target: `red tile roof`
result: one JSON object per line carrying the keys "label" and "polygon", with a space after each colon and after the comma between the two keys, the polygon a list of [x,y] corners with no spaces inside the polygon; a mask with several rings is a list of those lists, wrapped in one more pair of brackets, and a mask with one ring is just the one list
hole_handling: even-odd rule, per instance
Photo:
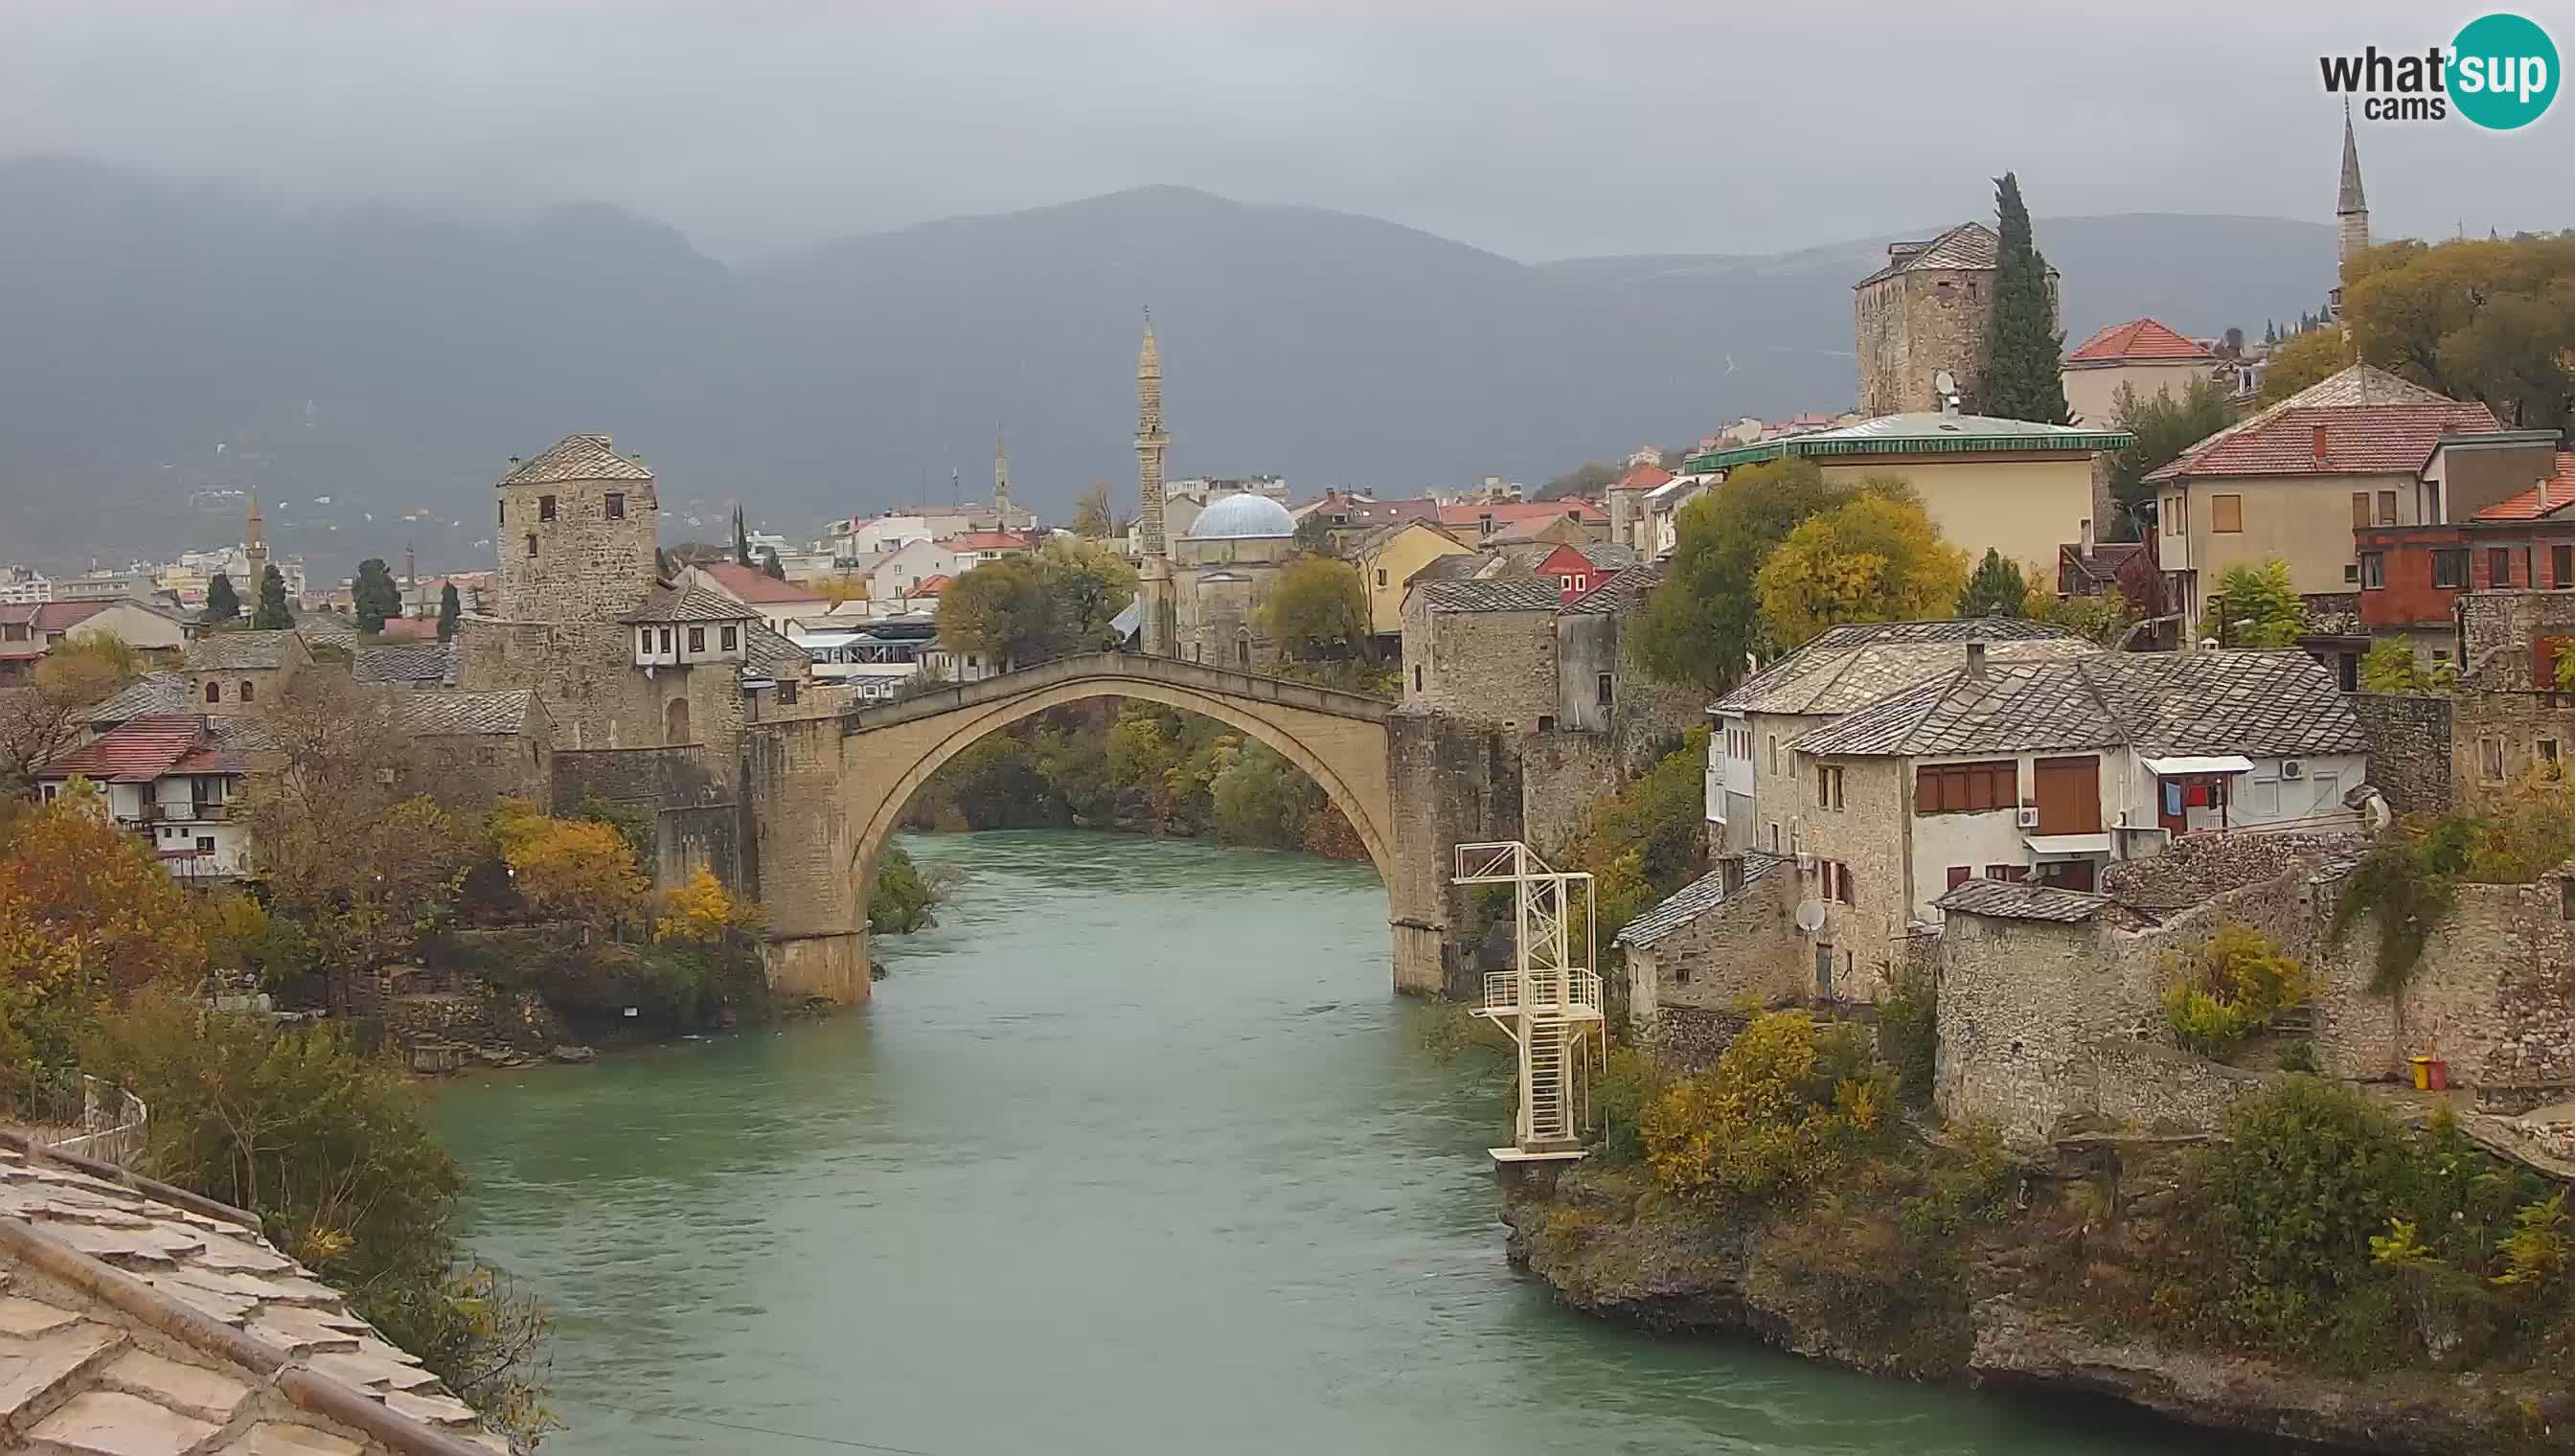
{"label": "red tile roof", "polygon": [[379,638],[386,642],[418,642],[435,640],[437,632],[437,621],[431,618],[389,618],[383,625]]}
{"label": "red tile roof", "polygon": [[2443,434],[2496,430],[2499,426],[2485,404],[2295,407],[2208,443],[2147,477],[2151,479],[2413,473],[2423,468]]}
{"label": "red tile roof", "polygon": [[938,544],[950,550],[962,552],[1026,551],[1030,549],[1029,539],[1015,534],[996,532],[968,532],[946,539]]}
{"label": "red tile roof", "polygon": [[732,563],[702,565],[696,569],[736,599],[746,604],[777,603],[807,603],[822,600],[817,593],[768,576],[765,570]]}
{"label": "red tile roof", "polygon": [[2104,327],[2066,357],[2069,364],[2115,363],[2137,361],[2171,362],[2213,361],[2215,356],[2208,349],[2148,317]]}
{"label": "red tile roof", "polygon": [[101,782],[149,782],[174,770],[174,766],[203,747],[207,732],[205,718],[195,715],[141,716],[118,727],[86,745],[48,761],[37,773],[40,778],[67,778],[76,774]]}
{"label": "red tile roof", "polygon": [[1671,472],[1651,463],[1640,463],[1628,471],[1612,489],[1636,491],[1653,489],[1669,482],[1673,477]]}
{"label": "red tile roof", "polygon": [[2528,491],[2478,511],[2473,519],[2486,522],[2502,522],[2535,520],[2555,515],[2575,505],[2575,452],[2559,452],[2555,457],[2554,471],[2548,480]]}
{"label": "red tile roof", "polygon": [[907,595],[911,597],[939,596],[954,579],[942,573],[923,580],[915,585]]}
{"label": "red tile roof", "polygon": [[45,603],[38,608],[32,620],[37,631],[52,633],[61,633],[114,605],[109,602],[82,601]]}

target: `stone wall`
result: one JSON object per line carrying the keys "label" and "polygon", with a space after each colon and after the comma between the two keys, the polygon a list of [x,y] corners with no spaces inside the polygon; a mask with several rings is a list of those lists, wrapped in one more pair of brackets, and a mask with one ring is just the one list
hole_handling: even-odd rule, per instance
{"label": "stone wall", "polygon": [[1705,911],[1650,945],[1630,945],[1625,952],[1625,995],[1632,1014],[1639,1023],[1655,1023],[1672,1013],[1728,1011],[1747,1001],[1764,1005],[1803,998],[1812,993],[1811,942],[1796,932],[1791,918],[1800,888],[1792,867],[1783,863],[1740,889],[1736,896]]}
{"label": "stone wall", "polygon": [[1596,800],[1617,791],[1627,777],[1616,740],[1610,733],[1557,728],[1520,737],[1516,745],[1521,771],[1523,836],[1542,855],[1553,856],[1567,848],[1580,834]]}
{"label": "stone wall", "polygon": [[704,746],[570,749],[554,753],[552,809],[556,814],[576,814],[588,798],[651,811],[655,816],[657,881],[664,888],[683,883],[701,866],[710,869],[728,886],[742,888],[756,885],[757,876],[748,860],[749,838],[743,823],[742,800],[732,774],[720,772]]}
{"label": "stone wall", "polygon": [[460,687],[478,692],[533,688],[548,711],[557,747],[586,749],[667,745],[673,701],[687,701],[688,739],[708,746],[720,761],[731,762],[738,750],[748,711],[733,662],[661,669],[650,675],[634,667],[631,631],[613,620],[571,624],[548,624],[468,618],[460,626]]}
{"label": "stone wall", "polygon": [[1984,340],[1992,315],[1994,271],[1925,269],[1896,275],[1855,293],[1855,338],[1860,370],[1859,412],[1866,416],[1939,411],[1943,406],[1933,386],[1938,370],[1952,371],[1971,414],[1979,407]]}
{"label": "stone wall", "polygon": [[2448,788],[2453,805],[2469,812],[2486,812],[2501,807],[2532,775],[2575,755],[2575,693],[2509,690],[2461,690],[2449,702]]}
{"label": "stone wall", "polygon": [[1467,937],[1474,922],[1464,889],[1451,883],[1456,843],[1524,838],[1521,742],[1514,733],[1408,709],[1389,716],[1385,723],[1390,791],[1396,836],[1388,893],[1397,989],[1470,1001],[1480,996],[1480,982]]}
{"label": "stone wall", "polygon": [[2101,892],[2128,906],[2159,912],[2199,905],[2224,892],[2266,883],[2291,870],[2364,850],[2371,841],[2362,833],[2332,834],[2244,833],[2187,837],[2172,841],[2162,852],[2145,858],[2115,860],[2101,873]]}
{"label": "stone wall", "polygon": [[2452,807],[2452,701],[2446,697],[2358,694],[2345,699],[2370,741],[2370,779],[2397,812],[2441,813]]}
{"label": "stone wall", "polygon": [[[654,589],[659,526],[656,482],[646,479],[609,481],[558,481],[498,488],[495,545],[499,575],[496,617],[515,623],[563,624],[614,623]],[[608,519],[608,498],[613,492],[623,499],[622,519]],[[553,502],[552,520],[546,520],[542,502]]]}
{"label": "stone wall", "polygon": [[1557,713],[1558,689],[1554,613],[1550,611],[1499,612],[1429,611],[1422,591],[1409,594],[1404,609],[1402,702],[1407,709],[1442,713],[1458,719],[1488,725],[1512,724],[1524,732],[1538,729],[1540,717],[1552,719]]}
{"label": "stone wall", "polygon": [[2088,1065],[2090,1085],[2069,1087],[2074,1099],[2066,1110],[2069,1115],[2086,1115],[2153,1132],[2213,1132],[2221,1126],[2226,1112],[2238,1098],[2264,1084],[2260,1074],[2211,1061],[2157,1042],[2130,1036],[2113,1036],[2091,1043],[2076,1060],[2078,1068]]}

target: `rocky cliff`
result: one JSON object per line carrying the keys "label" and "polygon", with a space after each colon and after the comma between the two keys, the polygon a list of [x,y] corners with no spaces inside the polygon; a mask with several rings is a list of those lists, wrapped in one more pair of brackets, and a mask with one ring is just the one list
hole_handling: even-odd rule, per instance
{"label": "rocky cliff", "polygon": [[[2348,1379],[2227,1352],[2182,1347],[2083,1308],[2090,1281],[2117,1279],[2117,1247],[2164,1211],[2171,1188],[2156,1184],[2172,1149],[2132,1149],[2106,1199],[2072,1190],[2098,1188],[2099,1148],[2077,1151],[2068,1167],[2036,1172],[1999,1223],[1965,1233],[1954,1279],[1920,1279],[1891,1251],[1871,1269],[1819,1269],[1811,1247],[1815,1215],[1714,1218],[1654,1197],[1633,1169],[1581,1164],[1556,1176],[1503,1174],[1503,1212],[1512,1263],[1546,1281],[1571,1308],[1667,1333],[1749,1336],[1781,1349],[1883,1375],[2107,1396],[2189,1423],[2358,1451],[2408,1453],[2575,1450],[2575,1404],[2564,1380],[2543,1372],[2401,1370]],[[1874,1299],[1852,1299],[1852,1278],[1878,1283]],[[2088,1225],[2068,1229],[2067,1207],[2092,1210]]]}

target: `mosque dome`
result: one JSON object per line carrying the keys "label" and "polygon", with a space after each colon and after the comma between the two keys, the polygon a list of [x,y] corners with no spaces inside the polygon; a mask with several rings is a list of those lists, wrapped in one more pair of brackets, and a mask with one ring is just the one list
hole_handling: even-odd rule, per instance
{"label": "mosque dome", "polygon": [[1207,540],[1292,537],[1295,531],[1295,521],[1286,507],[1268,497],[1250,492],[1225,496],[1209,505],[1195,520],[1185,539]]}

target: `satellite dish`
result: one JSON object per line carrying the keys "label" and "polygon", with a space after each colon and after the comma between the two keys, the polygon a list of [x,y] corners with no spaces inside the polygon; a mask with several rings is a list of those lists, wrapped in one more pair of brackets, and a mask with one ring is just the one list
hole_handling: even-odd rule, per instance
{"label": "satellite dish", "polygon": [[1798,904],[1794,912],[1794,923],[1801,933],[1812,935],[1823,927],[1826,916],[1825,906],[1819,901],[1807,900]]}
{"label": "satellite dish", "polygon": [[1944,398],[1958,392],[1957,381],[1952,373],[1944,368],[1935,372],[1934,383],[1935,391]]}

